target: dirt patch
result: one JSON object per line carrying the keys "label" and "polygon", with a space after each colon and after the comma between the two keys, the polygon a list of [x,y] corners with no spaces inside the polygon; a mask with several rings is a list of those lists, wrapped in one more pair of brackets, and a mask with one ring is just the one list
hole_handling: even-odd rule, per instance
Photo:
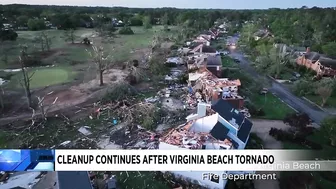
{"label": "dirt patch", "polygon": [[169,49],[176,43],[172,42],[165,42],[161,44],[161,48],[168,49]]}
{"label": "dirt patch", "polygon": [[150,54],[151,54],[151,48],[143,48],[139,49],[133,50],[129,53],[131,53],[131,59],[134,59],[139,61],[140,62],[145,62]]}
{"label": "dirt patch", "polygon": [[38,52],[31,53],[30,55],[38,57],[40,59],[44,59],[56,54],[57,53],[62,51],[59,49],[52,49],[48,51]]}
{"label": "dirt patch", "polygon": [[[116,69],[108,69],[104,75],[104,79],[105,85],[101,87],[99,84],[99,79],[92,80],[87,83],[82,83],[78,85],[70,87],[70,85],[58,86],[53,87],[34,92],[34,96],[40,94],[41,97],[45,96],[44,100],[44,104],[48,109],[49,115],[63,109],[64,110],[83,104],[89,101],[94,101],[94,99],[100,98],[105,95],[109,88],[115,84],[124,81],[127,75],[128,75],[127,71]],[[19,116],[13,116],[7,117],[0,119],[0,125],[9,123],[16,120],[22,119],[26,119],[31,117],[31,112],[26,112],[28,113],[23,113]],[[53,91],[55,91],[49,95],[45,95]],[[36,112],[36,115],[39,115],[39,112]]]}
{"label": "dirt patch", "polygon": [[[128,74],[128,72],[124,70],[114,69],[110,69],[106,71],[105,71],[103,76],[104,84],[107,85],[111,85],[124,81]],[[101,88],[99,85],[100,81],[99,78],[97,78],[85,83],[83,83],[77,86],[72,87],[72,89],[82,91],[90,91]]]}

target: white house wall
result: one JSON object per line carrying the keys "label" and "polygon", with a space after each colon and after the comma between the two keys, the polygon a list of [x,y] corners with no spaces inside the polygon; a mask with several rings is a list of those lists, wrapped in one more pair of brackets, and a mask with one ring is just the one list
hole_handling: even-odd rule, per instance
{"label": "white house wall", "polygon": [[233,140],[238,143],[239,147],[238,145],[238,149],[245,149],[246,143],[243,142],[237,137],[238,136],[230,132],[226,135],[229,137]]}
{"label": "white house wall", "polygon": [[237,128],[235,127],[226,120],[223,118],[217,113],[216,114],[218,117],[218,121],[228,128],[230,132],[228,133],[234,133],[232,134],[237,135]]}

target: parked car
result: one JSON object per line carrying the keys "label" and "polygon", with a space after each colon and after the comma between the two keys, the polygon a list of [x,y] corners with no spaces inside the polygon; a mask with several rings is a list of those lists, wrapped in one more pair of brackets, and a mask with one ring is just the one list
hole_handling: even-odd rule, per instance
{"label": "parked car", "polygon": [[268,93],[268,89],[267,88],[263,88],[260,92],[261,95],[264,95]]}
{"label": "parked car", "polygon": [[234,60],[236,63],[240,63],[240,60],[236,58],[234,58]]}
{"label": "parked car", "polygon": [[301,75],[297,72],[293,72],[293,76],[297,78],[301,77]]}

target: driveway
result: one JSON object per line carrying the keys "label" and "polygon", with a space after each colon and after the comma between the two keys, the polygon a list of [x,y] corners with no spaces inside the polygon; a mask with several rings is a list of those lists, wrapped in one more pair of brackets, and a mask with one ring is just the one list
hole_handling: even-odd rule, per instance
{"label": "driveway", "polygon": [[322,110],[308,102],[296,96],[292,93],[286,87],[279,83],[265,76],[263,76],[257,73],[254,68],[250,65],[250,61],[246,59],[242,53],[238,52],[235,52],[230,54],[231,58],[235,58],[240,60],[240,67],[253,77],[257,79],[259,79],[257,78],[269,80],[271,84],[271,88],[269,88],[269,90],[284,102],[299,112],[305,113],[309,115],[309,116],[315,123],[320,124],[322,120],[326,117],[330,115],[330,114]]}
{"label": "driveway", "polygon": [[[289,128],[289,126],[285,124],[281,121],[268,120],[264,120],[252,119],[253,125],[251,132],[255,133],[257,136],[263,140],[264,149],[282,149],[282,143],[271,136],[270,137],[269,132],[271,128],[272,127],[285,130]],[[254,180],[254,184],[256,189],[280,189],[278,180]],[[268,172],[259,172],[257,173],[271,174],[276,173],[277,177],[277,179],[279,178],[280,174],[279,172],[274,172],[270,171]]]}

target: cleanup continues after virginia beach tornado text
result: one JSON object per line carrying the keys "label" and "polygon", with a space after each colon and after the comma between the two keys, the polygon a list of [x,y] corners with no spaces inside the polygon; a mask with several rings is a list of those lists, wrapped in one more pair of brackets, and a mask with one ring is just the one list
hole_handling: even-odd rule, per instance
{"label": "cleanup continues after virginia beach tornado text", "polygon": [[274,164],[274,156],[270,155],[146,155],[142,156],[138,155],[99,155],[95,156],[89,155],[59,155],[57,158],[57,162],[60,164],[89,164],[93,163],[98,164]]}

